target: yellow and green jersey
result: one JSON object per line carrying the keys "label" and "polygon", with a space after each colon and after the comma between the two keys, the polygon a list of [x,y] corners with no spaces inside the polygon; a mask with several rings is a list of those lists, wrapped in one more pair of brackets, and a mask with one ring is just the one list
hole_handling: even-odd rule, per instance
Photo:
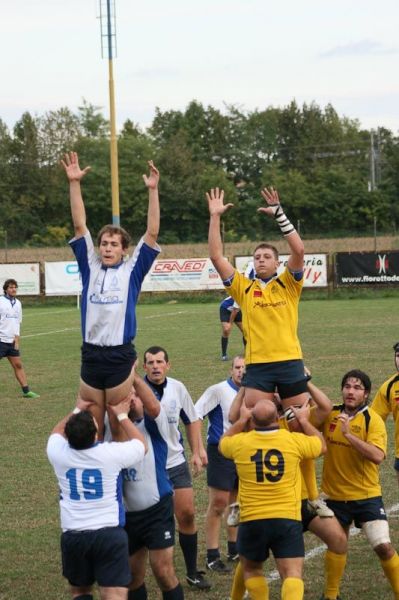
{"label": "yellow and green jersey", "polygon": [[395,426],[395,456],[399,458],[399,374],[397,373],[382,384],[375,396],[371,405],[371,408],[385,421],[390,413],[392,413]]}

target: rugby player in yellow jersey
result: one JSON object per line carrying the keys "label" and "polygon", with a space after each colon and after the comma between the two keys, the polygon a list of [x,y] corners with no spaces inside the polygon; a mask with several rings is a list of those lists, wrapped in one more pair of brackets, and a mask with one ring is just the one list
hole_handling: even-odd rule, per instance
{"label": "rugby player in yellow jersey", "polygon": [[[263,564],[272,550],[282,580],[281,599],[302,600],[304,591],[302,576],[304,549],[301,516],[301,483],[300,460],[317,458],[326,448],[323,436],[309,422],[309,407],[292,408],[304,433],[291,433],[280,428],[276,406],[269,400],[259,400],[251,411],[243,404],[240,411],[240,417],[221,438],[218,449],[226,458],[234,460],[238,472],[241,513],[237,545],[246,588],[252,600],[267,600],[269,596],[267,583],[263,573]],[[245,431],[251,419],[254,430]]]}
{"label": "rugby player in yellow jersey", "polygon": [[[302,472],[302,498],[301,515],[303,532],[309,531],[313,533],[323,541],[327,547],[324,558],[325,574],[325,592],[338,589],[345,568],[347,549],[347,539],[345,533],[336,518],[322,518],[317,515],[308,499],[309,493]],[[309,380],[307,386],[313,404],[310,410],[310,421],[313,426],[320,428],[329,415],[332,409],[331,401],[324,392]],[[231,595],[231,600],[242,600],[245,589],[243,579],[242,571],[239,566],[235,571]],[[229,415],[230,422],[234,422],[238,419],[243,399],[243,394],[239,392],[233,402]],[[288,421],[282,415],[278,420],[279,425],[282,429],[299,431],[296,419]],[[314,485],[317,489],[315,466],[314,461],[306,461],[313,464]],[[277,394],[275,400],[277,407],[280,403]]]}
{"label": "rugby player in yellow jersey", "polygon": [[[324,425],[324,434],[327,446],[327,451],[324,460],[321,489],[328,497],[327,504],[333,510],[348,538],[350,525],[354,522],[356,526],[362,529],[368,541],[380,560],[384,572],[393,590],[395,599],[399,600],[399,557],[390,540],[389,528],[381,494],[378,465],[384,460],[386,453],[386,432],[384,422],[376,412],[366,405],[372,387],[368,375],[359,370],[352,370],[344,375],[341,384],[343,404],[334,407]],[[322,598],[332,600],[337,598],[338,588]]]}
{"label": "rugby player in yellow jersey", "polygon": [[[288,219],[281,206],[277,190],[264,188],[260,193],[268,205],[257,210],[275,219],[289,246],[290,254],[286,269],[281,275],[277,276],[279,261],[278,251],[273,245],[263,243],[254,248],[253,265],[256,276],[252,280],[237,271],[223,255],[223,247],[220,230],[221,216],[234,205],[230,203],[224,204],[224,192],[216,187],[206,194],[210,216],[208,241],[210,257],[228,292],[241,308],[243,332],[246,343],[245,354],[246,372],[241,383],[245,388],[245,401],[250,409],[260,399],[272,399],[276,386],[284,409],[288,410],[292,405],[299,406],[307,401],[307,379],[305,375],[301,349],[297,333],[298,319],[298,305],[303,285],[304,245],[298,233]],[[303,470],[306,483],[310,493],[312,480],[311,467],[304,463]],[[316,500],[317,496],[310,496],[310,500]]]}
{"label": "rugby player in yellow jersey", "polygon": [[395,366],[397,372],[382,384],[378,390],[372,402],[371,407],[374,411],[375,410],[385,422],[389,414],[392,414],[395,427],[395,459],[394,466],[399,484],[399,341],[393,346]]}

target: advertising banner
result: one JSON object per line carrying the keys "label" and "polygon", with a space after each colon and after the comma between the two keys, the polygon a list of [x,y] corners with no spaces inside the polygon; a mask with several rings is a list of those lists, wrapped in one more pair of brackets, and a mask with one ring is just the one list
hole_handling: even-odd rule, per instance
{"label": "advertising banner", "polygon": [[3,294],[3,285],[4,281],[11,278],[17,280],[18,286],[17,295],[40,295],[40,267],[39,263],[19,264],[6,263],[4,264],[0,264],[0,293]]}
{"label": "advertising banner", "polygon": [[[313,288],[322,287],[327,287],[328,283],[327,278],[327,254],[305,254],[304,261],[304,287],[309,287]],[[253,261],[253,256],[235,256],[235,266],[239,271],[244,272]],[[280,255],[280,264],[277,273],[280,274],[286,267],[289,255]]]}
{"label": "advertising banner", "polygon": [[337,253],[335,256],[335,272],[337,285],[395,285],[399,284],[399,252],[356,252],[352,253]]}
{"label": "advertising banner", "polygon": [[223,284],[210,259],[208,258],[191,258],[189,259],[163,259],[155,261],[150,272],[145,278],[142,287],[142,291],[181,291],[216,290],[223,289]]}
{"label": "advertising banner", "polygon": [[82,288],[79,269],[76,261],[65,261],[61,262],[45,262],[45,295],[77,295],[81,293]]}

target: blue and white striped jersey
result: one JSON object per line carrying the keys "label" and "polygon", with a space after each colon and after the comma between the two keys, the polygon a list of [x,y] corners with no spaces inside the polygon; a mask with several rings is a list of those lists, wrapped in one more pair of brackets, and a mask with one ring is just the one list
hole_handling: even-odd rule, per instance
{"label": "blue and white striped jersey", "polygon": [[167,440],[169,432],[169,426],[166,413],[161,404],[161,411],[154,420],[145,415],[143,419],[135,422],[136,427],[145,435],[148,450],[142,461],[122,471],[123,483],[123,496],[126,512],[134,512],[144,510],[157,504],[163,497],[173,494],[173,489],[166,470],[166,466],[168,447]]}
{"label": "blue and white striped jersey", "polygon": [[78,263],[82,279],[81,322],[83,341],[100,346],[115,346],[131,342],[136,334],[136,319],[135,310],[142,283],[153,262],[160,251],[159,247],[152,248],[141,239],[130,258],[112,267],[104,267],[100,258],[95,252],[93,243],[89,230],[83,237],[75,238],[69,241]]}
{"label": "blue and white striped jersey", "polygon": [[208,416],[207,442],[210,444],[218,444],[221,437],[227,430],[231,426],[228,417],[231,405],[239,389],[230,377],[228,380],[216,384],[209,387],[205,391],[195,404],[196,413],[201,420]]}

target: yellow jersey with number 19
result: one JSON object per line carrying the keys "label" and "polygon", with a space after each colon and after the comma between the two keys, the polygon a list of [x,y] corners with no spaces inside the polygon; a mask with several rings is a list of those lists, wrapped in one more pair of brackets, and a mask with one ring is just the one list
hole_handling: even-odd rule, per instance
{"label": "yellow jersey with number 19", "polygon": [[321,440],[316,436],[307,436],[301,433],[293,433],[277,428],[262,430],[255,430],[222,438],[219,447],[222,455],[235,461],[239,480],[239,494],[241,515],[240,520],[244,522],[259,519],[282,518],[301,520],[301,482],[300,461],[307,458],[317,458],[321,452]]}

